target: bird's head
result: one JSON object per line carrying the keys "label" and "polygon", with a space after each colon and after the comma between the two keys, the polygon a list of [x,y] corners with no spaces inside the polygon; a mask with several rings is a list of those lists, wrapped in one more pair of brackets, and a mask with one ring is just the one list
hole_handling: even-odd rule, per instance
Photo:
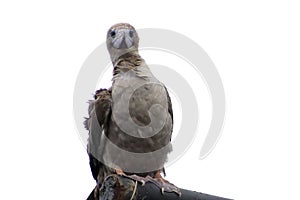
{"label": "bird's head", "polygon": [[136,53],[134,52],[138,52],[139,38],[136,31],[134,27],[129,24],[125,23],[114,24],[109,30],[108,29],[106,42],[107,44],[107,48],[110,54],[110,56],[112,60],[112,62],[116,61],[119,57],[127,53],[131,52]]}

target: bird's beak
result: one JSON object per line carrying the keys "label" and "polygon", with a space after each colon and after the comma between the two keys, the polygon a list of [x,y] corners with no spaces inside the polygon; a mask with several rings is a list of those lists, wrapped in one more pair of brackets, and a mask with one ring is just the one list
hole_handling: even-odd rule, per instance
{"label": "bird's beak", "polygon": [[127,49],[133,46],[134,44],[134,40],[132,30],[128,29],[118,29],[117,31],[116,29],[116,34],[114,38],[112,40],[112,45],[114,48],[121,49]]}

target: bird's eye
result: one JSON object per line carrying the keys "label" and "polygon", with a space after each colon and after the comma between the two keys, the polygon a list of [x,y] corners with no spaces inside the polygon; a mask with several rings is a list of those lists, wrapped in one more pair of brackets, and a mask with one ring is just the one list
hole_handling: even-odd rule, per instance
{"label": "bird's eye", "polygon": [[129,35],[132,39],[133,35],[133,30],[130,30],[129,33]]}
{"label": "bird's eye", "polygon": [[116,35],[116,32],[114,30],[110,32],[110,35],[113,39]]}

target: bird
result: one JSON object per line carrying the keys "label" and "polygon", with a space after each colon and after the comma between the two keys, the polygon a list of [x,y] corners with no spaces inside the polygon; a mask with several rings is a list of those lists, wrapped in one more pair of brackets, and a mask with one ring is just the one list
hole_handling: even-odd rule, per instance
{"label": "bird", "polygon": [[135,28],[131,25],[127,23],[118,23],[109,28],[106,38],[106,43],[113,67],[112,84],[110,88],[102,88],[96,91],[93,100],[89,100],[88,116],[84,122],[85,128],[89,131],[87,150],[90,162],[90,166],[94,180],[96,180],[98,189],[94,191],[99,191],[103,182],[108,175],[113,174],[124,176],[142,183],[151,182],[158,186],[162,192],[174,192],[180,195],[180,189],[163,178],[161,174],[165,174],[165,170],[164,165],[167,161],[168,154],[172,151],[171,140],[173,129],[173,113],[171,100],[166,86],[157,79],[152,73],[149,67],[139,53],[139,37]]}

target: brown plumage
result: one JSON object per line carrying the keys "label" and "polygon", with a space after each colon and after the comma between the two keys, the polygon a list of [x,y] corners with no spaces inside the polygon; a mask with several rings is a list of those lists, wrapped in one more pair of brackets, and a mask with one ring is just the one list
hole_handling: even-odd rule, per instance
{"label": "brown plumage", "polygon": [[[85,126],[89,130],[88,151],[92,173],[99,186],[101,185],[105,177],[110,174],[117,173],[130,176],[136,174],[130,178],[141,181],[150,181],[149,177],[156,178],[151,180],[166,191],[173,191],[178,192],[177,188],[161,178],[160,173],[164,171],[164,164],[167,159],[167,155],[171,150],[170,142],[173,128],[173,115],[171,101],[165,86],[154,77],[149,68],[141,57],[138,52],[138,48],[139,38],[133,26],[123,23],[112,26],[107,33],[107,46],[113,65],[113,80],[112,87],[108,89],[101,89],[95,92],[94,99],[89,102],[89,118],[86,119]],[[145,153],[145,159],[135,159],[137,154]],[[159,155],[152,153],[156,151],[160,151]],[[115,146],[121,150],[117,150],[111,146]]]}

